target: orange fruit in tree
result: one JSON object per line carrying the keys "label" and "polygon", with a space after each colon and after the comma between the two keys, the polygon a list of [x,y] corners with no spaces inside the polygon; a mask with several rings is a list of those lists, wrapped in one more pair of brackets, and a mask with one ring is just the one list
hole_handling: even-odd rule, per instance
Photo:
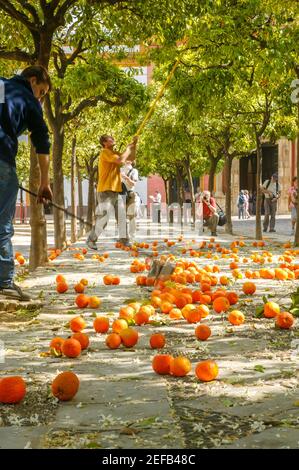
{"label": "orange fruit in tree", "polygon": [[63,343],[64,343],[65,339],[64,339],[60,337],[55,337],[51,340],[50,345],[50,349],[54,349],[58,352],[61,352],[61,348]]}
{"label": "orange fruit in tree", "polygon": [[152,363],[152,367],[153,369],[156,373],[161,375],[165,375],[170,373],[170,365],[173,358],[171,355],[163,354],[159,355],[154,356]]}
{"label": "orange fruit in tree", "polygon": [[244,314],[240,311],[236,310],[234,310],[230,312],[228,316],[228,320],[232,325],[236,325],[237,326],[245,322],[245,318]]}
{"label": "orange fruit in tree", "polygon": [[202,381],[206,382],[214,380],[218,375],[219,371],[218,367],[215,361],[210,360],[206,360],[201,362],[197,364],[195,371],[196,376]]}
{"label": "orange fruit in tree", "polygon": [[68,357],[73,358],[78,357],[81,353],[81,345],[79,341],[75,339],[69,338],[71,339],[66,339],[62,345],[61,349],[63,354]]}
{"label": "orange fruit in tree", "polygon": [[66,282],[59,282],[56,287],[57,292],[60,293],[64,293],[68,290],[68,286]]}
{"label": "orange fruit in tree", "polygon": [[66,371],[58,374],[52,383],[51,387],[53,395],[57,398],[62,401],[68,401],[72,399],[76,394],[79,388],[80,383],[77,375],[70,371]]}
{"label": "orange fruit in tree", "polygon": [[99,308],[100,304],[101,306],[102,301],[99,297],[95,296],[91,296],[90,298],[89,296],[89,301],[88,306],[91,308]]}
{"label": "orange fruit in tree", "polygon": [[282,312],[277,314],[275,321],[276,326],[282,329],[287,329],[291,328],[294,322],[294,318],[292,314],[288,312]]}
{"label": "orange fruit in tree", "polygon": [[74,290],[78,293],[83,293],[85,289],[85,287],[82,283],[78,283],[74,286]]}
{"label": "orange fruit in tree", "polygon": [[60,274],[59,273],[56,277],[56,281],[57,285],[59,283],[64,283],[62,282],[66,283],[66,280],[64,276]]}
{"label": "orange fruit in tree", "polygon": [[191,368],[191,364],[189,359],[185,357],[181,356],[175,358],[173,358],[170,364],[170,373],[175,376],[177,377],[181,377],[185,376],[190,372]]}
{"label": "orange fruit in tree", "polygon": [[264,316],[267,318],[272,318],[276,317],[277,314],[280,313],[280,308],[278,304],[274,302],[271,301],[264,304]]}
{"label": "orange fruit in tree", "polygon": [[230,308],[230,304],[227,298],[225,297],[217,297],[213,302],[213,307],[214,311],[218,313],[225,312]]}
{"label": "orange fruit in tree", "polygon": [[11,404],[20,402],[24,397],[26,393],[26,386],[25,382],[22,377],[16,376],[11,376],[9,377],[5,377],[0,379],[0,403],[4,403]]}
{"label": "orange fruit in tree", "polygon": [[88,348],[89,344],[89,338],[87,334],[80,332],[76,332],[78,333],[74,333],[71,338],[76,339],[81,345],[81,349],[83,350]]}
{"label": "orange fruit in tree", "polygon": [[121,318],[114,320],[112,324],[112,330],[114,333],[118,333],[118,334],[123,330],[128,328],[128,324],[126,320],[122,318]]}
{"label": "orange fruit in tree", "polygon": [[208,339],[211,334],[211,330],[209,326],[205,324],[200,324],[202,325],[198,325],[195,330],[195,335],[197,338],[198,339],[204,341]]}
{"label": "orange fruit in tree", "polygon": [[125,347],[133,347],[138,341],[139,336],[137,331],[132,328],[127,328],[120,331],[120,335],[122,342],[123,343]]}
{"label": "orange fruit in tree", "polygon": [[75,301],[76,305],[80,308],[86,308],[88,306],[89,302],[89,297],[84,294],[80,294],[76,297]]}
{"label": "orange fruit in tree", "polygon": [[78,316],[71,319],[70,323],[70,327],[71,329],[74,333],[82,331],[87,326],[85,320],[80,316]]}
{"label": "orange fruit in tree", "polygon": [[256,286],[254,282],[247,281],[249,282],[245,282],[242,287],[243,292],[247,295],[252,295],[254,294],[256,290]]}
{"label": "orange fruit in tree", "polygon": [[165,337],[164,335],[160,333],[156,333],[156,334],[151,335],[150,340],[150,344],[151,348],[155,349],[159,349],[164,347],[166,342]]}
{"label": "orange fruit in tree", "polygon": [[105,317],[96,317],[93,323],[94,330],[98,333],[106,333],[109,329],[110,324],[109,323],[109,319]]}
{"label": "orange fruit in tree", "polygon": [[106,338],[105,342],[108,348],[113,349],[117,349],[121,344],[121,338],[119,334],[115,333],[110,333]]}

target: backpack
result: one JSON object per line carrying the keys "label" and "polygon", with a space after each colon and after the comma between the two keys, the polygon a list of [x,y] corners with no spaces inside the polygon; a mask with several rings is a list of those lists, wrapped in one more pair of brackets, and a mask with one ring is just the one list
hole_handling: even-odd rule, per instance
{"label": "backpack", "polygon": [[[122,184],[122,192],[121,190],[120,194],[125,196],[127,197],[129,193],[130,191],[131,193],[131,191],[127,189],[127,187],[124,182],[120,183]],[[132,167],[127,174],[128,177],[130,177],[134,169]]]}
{"label": "backpack", "polygon": [[245,204],[246,200],[244,195],[242,194],[240,194],[239,197],[238,201],[238,205],[241,206]]}

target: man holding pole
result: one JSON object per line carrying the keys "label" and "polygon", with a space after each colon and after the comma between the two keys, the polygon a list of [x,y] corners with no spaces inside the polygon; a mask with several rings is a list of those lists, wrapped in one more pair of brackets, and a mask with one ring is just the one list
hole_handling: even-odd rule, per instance
{"label": "man holding pole", "polygon": [[128,160],[134,160],[137,140],[137,136],[124,152],[120,153],[114,150],[115,142],[112,136],[106,135],[100,136],[100,142],[103,147],[99,157],[98,172],[98,178],[97,195],[98,205],[96,211],[96,221],[87,239],[87,244],[90,249],[97,250],[97,240],[107,225],[108,223],[111,210],[115,210],[115,216],[118,224],[120,240],[123,244],[128,245],[129,243],[127,232],[125,198],[121,196],[122,191],[121,170],[121,165]]}
{"label": "man holding pole", "polygon": [[11,239],[14,233],[13,224],[16,202],[19,186],[16,170],[16,164],[15,160],[18,149],[18,138],[24,131],[29,130],[31,139],[36,152],[39,164],[41,177],[38,195],[38,203],[53,199],[49,183],[49,154],[50,146],[48,129],[43,117],[42,108],[40,102],[51,88],[50,78],[45,68],[41,66],[29,66],[19,74],[10,79],[0,78],[0,295],[22,301],[30,300],[29,296],[23,292],[14,282],[14,259]]}

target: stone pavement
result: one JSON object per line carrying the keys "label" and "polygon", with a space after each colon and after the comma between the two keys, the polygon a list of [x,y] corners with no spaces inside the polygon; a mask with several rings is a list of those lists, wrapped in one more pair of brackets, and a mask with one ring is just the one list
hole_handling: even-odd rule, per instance
{"label": "stone pavement", "polygon": [[[5,349],[5,361],[0,364],[0,375],[22,375],[26,380],[28,392],[23,402],[17,405],[0,405],[0,448],[216,448],[299,448],[299,434],[298,355],[290,343],[299,338],[298,325],[290,331],[273,329],[273,320],[255,318],[255,306],[261,304],[261,296],[271,294],[279,297],[297,288],[298,282],[257,280],[257,294],[251,302],[240,292],[244,280],[237,280],[232,288],[240,294],[239,308],[246,314],[246,322],[238,327],[231,326],[221,315],[209,315],[205,321],[212,327],[212,336],[205,342],[196,341],[194,334],[194,326],[182,321],[165,322],[156,326],[148,325],[138,328],[140,340],[134,349],[108,350],[105,345],[105,335],[95,335],[92,326],[95,313],[108,315],[112,319],[117,317],[119,308],[129,299],[146,299],[149,295],[148,289],[135,285],[135,275],[128,270],[132,259],[127,252],[117,250],[108,234],[99,247],[100,253],[109,252],[109,257],[104,263],[91,259],[92,253],[88,252],[83,262],[74,259],[72,250],[66,251],[48,266],[40,269],[23,280],[22,284],[37,300],[32,310],[21,309],[14,312],[0,312],[0,337]],[[41,353],[48,350],[50,341],[55,336],[69,336],[68,320],[82,313],[88,324],[86,331],[90,336],[90,348],[77,359],[42,357]],[[149,348],[149,338],[152,332],[164,332],[168,341],[163,351],[175,355],[185,355],[192,361],[193,371],[184,378],[157,375],[152,371],[151,360],[155,353]],[[66,370],[73,370],[80,379],[80,389],[73,401],[60,403],[51,395],[49,386],[57,373]],[[99,310],[76,309],[74,301],[76,294],[71,287],[84,276],[89,283],[86,293],[100,296],[103,302]],[[165,224],[160,227],[141,221],[139,236],[141,240],[159,240],[160,247],[164,247],[163,238],[176,240],[181,230],[175,226],[170,233]],[[198,361],[210,358],[216,360],[220,371],[217,380],[209,383],[198,382],[194,374],[194,367]],[[195,245],[190,241],[196,238],[196,242],[207,238],[206,233],[199,237],[187,228],[184,234],[184,241],[167,250],[178,256],[181,247]],[[61,296],[56,293],[55,277],[59,272],[65,276],[70,287],[69,291]],[[229,259],[214,260],[197,257],[198,265],[215,264],[221,266],[221,273],[229,273]],[[121,276],[120,286],[104,286],[102,276],[110,273]],[[245,232],[250,235],[253,225],[252,220],[236,222],[236,232]],[[218,242],[228,247],[232,239],[219,231]],[[290,238],[286,232],[286,221],[282,218],[278,223],[284,230],[283,241]],[[276,234],[268,249],[278,254]],[[250,241],[245,241],[244,255],[251,253]],[[82,240],[75,246],[81,248],[86,245]]]}

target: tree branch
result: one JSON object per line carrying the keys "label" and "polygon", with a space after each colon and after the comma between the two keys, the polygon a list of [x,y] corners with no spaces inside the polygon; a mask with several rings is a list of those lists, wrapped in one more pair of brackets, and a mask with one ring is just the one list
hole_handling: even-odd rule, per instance
{"label": "tree branch", "polygon": [[100,101],[109,105],[110,106],[121,106],[126,102],[125,98],[119,98],[121,99],[115,101],[111,100],[108,99],[101,95],[97,95],[97,96],[90,98],[85,99],[80,102],[74,110],[70,112],[63,115],[65,123],[66,122],[67,122],[78,116],[85,108],[89,107],[93,107],[97,105]]}
{"label": "tree branch", "polygon": [[36,9],[25,0],[17,0],[18,3],[26,10],[30,13],[34,21],[35,25],[37,25],[41,26],[40,18],[39,17]]}
{"label": "tree branch", "polygon": [[29,63],[34,63],[36,59],[36,54],[30,54],[18,48],[16,48],[13,50],[9,51],[5,50],[5,48],[0,46],[0,58],[3,59],[17,61]]}
{"label": "tree branch", "polygon": [[7,13],[10,17],[15,19],[23,24],[31,31],[38,31],[38,27],[33,23],[32,23],[26,15],[18,10],[7,0],[0,0],[0,9]]}
{"label": "tree branch", "polygon": [[58,10],[54,18],[59,24],[63,25],[64,23],[64,21],[65,15],[68,9],[76,3],[76,0],[65,0],[64,2]]}
{"label": "tree branch", "polygon": [[188,64],[183,61],[182,62],[181,58],[179,62],[186,67],[191,68],[196,68],[202,71],[213,69],[226,69],[233,65],[233,63],[231,60],[229,63],[225,64],[221,64],[208,66],[206,67],[202,67],[196,64]]}

